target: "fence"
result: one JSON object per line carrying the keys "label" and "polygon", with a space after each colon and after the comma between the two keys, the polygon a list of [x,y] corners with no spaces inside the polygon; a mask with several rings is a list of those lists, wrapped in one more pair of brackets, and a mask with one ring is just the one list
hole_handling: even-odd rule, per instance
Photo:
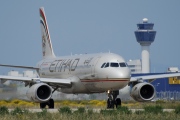
{"label": "fence", "polygon": [[168,100],[173,100],[177,101],[180,100],[180,92],[178,91],[160,91],[162,92],[158,92],[157,91],[156,96],[157,99]]}

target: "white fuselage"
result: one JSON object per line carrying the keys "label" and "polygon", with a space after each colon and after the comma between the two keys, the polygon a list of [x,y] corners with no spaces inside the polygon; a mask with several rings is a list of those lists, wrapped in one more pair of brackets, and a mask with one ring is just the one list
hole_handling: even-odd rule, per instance
{"label": "white fuselage", "polygon": [[[44,59],[38,63],[37,67],[39,67],[40,68],[39,73],[40,77],[45,78],[55,78],[66,79],[70,79],[72,83],[72,87],[70,88],[61,88],[60,91],[66,93],[97,93],[104,92],[110,90],[117,90],[121,89],[127,85],[130,79],[131,75],[130,70],[122,57],[116,54],[110,53],[101,53],[97,54],[92,54],[76,55],[60,57],[48,59]],[[105,65],[102,67],[103,63]]]}

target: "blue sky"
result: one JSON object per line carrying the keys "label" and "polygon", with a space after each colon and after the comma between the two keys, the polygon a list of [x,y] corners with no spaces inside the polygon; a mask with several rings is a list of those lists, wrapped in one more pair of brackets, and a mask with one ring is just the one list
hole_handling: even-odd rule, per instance
{"label": "blue sky", "polygon": [[[76,54],[106,52],[110,51],[118,54],[122,56],[127,60],[132,59],[137,59],[141,58],[141,47],[136,41],[134,33],[137,28],[136,24],[142,21],[143,18],[148,18],[150,23],[151,22],[155,23],[154,28],[157,32],[155,40],[150,47],[151,67],[152,72],[164,72],[170,66],[177,66],[180,68],[180,14],[179,15],[180,7],[180,0],[175,0],[171,1],[155,0],[148,1],[142,0],[131,1],[125,0],[93,0],[89,1],[85,0],[64,0],[42,1],[33,0],[29,1],[17,0],[15,1],[5,0],[0,2],[0,55],[0,64],[6,64],[35,66],[38,61],[42,59],[41,38],[40,24],[39,7],[43,6],[45,10],[54,51],[57,56],[70,55],[71,53]],[[0,74],[6,68],[0,68]]]}

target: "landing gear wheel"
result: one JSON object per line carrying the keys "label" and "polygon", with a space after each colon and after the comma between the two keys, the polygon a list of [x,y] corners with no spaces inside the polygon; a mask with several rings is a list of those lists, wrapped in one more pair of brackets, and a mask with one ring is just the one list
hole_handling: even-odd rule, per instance
{"label": "landing gear wheel", "polygon": [[44,109],[46,106],[46,102],[44,103],[40,103],[40,109]]}
{"label": "landing gear wheel", "polygon": [[121,100],[122,99],[118,98],[116,100],[116,108],[120,107],[121,105]]}
{"label": "landing gear wheel", "polygon": [[107,104],[107,109],[110,108],[110,101],[108,97]]}
{"label": "landing gear wheel", "polygon": [[108,97],[107,104],[107,109],[111,109],[110,108],[114,109],[114,100],[110,100]]}
{"label": "landing gear wheel", "polygon": [[54,109],[54,101],[55,100],[51,99],[49,101],[42,103],[40,103],[40,108],[42,109],[46,108],[46,105],[48,105],[49,109]]}
{"label": "landing gear wheel", "polygon": [[54,100],[52,99],[51,98],[48,102],[48,106],[50,109],[54,109]]}

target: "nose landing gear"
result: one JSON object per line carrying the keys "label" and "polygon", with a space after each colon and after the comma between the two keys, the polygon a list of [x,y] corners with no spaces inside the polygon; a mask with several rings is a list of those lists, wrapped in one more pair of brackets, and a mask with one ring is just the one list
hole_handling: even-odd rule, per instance
{"label": "nose landing gear", "polygon": [[119,95],[119,91],[112,91],[108,90],[107,92],[108,96],[107,105],[107,109],[114,109],[114,107],[115,105],[117,109],[120,105],[121,107],[121,99],[116,97]]}

